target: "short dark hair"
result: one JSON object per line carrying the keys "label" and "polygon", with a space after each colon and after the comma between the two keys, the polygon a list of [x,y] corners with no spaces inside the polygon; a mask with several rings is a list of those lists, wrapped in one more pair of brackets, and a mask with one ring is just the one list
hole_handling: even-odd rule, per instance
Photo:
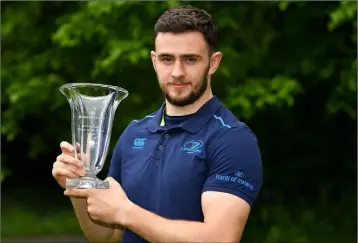
{"label": "short dark hair", "polygon": [[204,10],[194,7],[190,5],[180,6],[170,8],[161,15],[157,21],[154,28],[154,42],[159,32],[165,32],[180,33],[194,31],[198,31],[202,33],[208,45],[210,51],[215,51],[217,47],[218,37],[217,28],[213,20],[211,15]]}

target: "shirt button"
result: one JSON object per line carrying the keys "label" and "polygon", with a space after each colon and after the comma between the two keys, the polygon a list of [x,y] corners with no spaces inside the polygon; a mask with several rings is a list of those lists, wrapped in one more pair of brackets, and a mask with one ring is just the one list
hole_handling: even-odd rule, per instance
{"label": "shirt button", "polygon": [[169,138],[169,134],[165,134],[165,138],[168,139]]}
{"label": "shirt button", "polygon": [[158,149],[159,150],[163,150],[163,146],[159,146]]}

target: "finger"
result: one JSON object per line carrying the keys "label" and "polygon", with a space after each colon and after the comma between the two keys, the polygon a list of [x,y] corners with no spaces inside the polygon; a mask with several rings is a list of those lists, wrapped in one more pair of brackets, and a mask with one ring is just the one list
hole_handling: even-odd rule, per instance
{"label": "finger", "polygon": [[89,195],[89,191],[90,193],[89,189],[79,189],[73,188],[70,188],[66,189],[64,193],[66,196],[81,197],[88,197]]}
{"label": "finger", "polygon": [[80,150],[79,152],[78,150],[77,155],[78,160],[82,161],[82,158]]}
{"label": "finger", "polygon": [[52,175],[56,178],[60,176],[64,176],[69,178],[73,178],[78,177],[78,175],[69,170],[62,168],[53,168],[52,173]]}
{"label": "finger", "polygon": [[74,150],[74,149],[73,145],[65,141],[63,141],[60,143],[60,147],[63,153],[68,153],[73,154]]}
{"label": "finger", "polygon": [[57,157],[56,161],[60,162],[74,165],[78,167],[78,168],[82,168],[83,165],[81,161],[68,154],[62,154]]}
{"label": "finger", "polygon": [[80,160],[82,160],[82,154],[84,153],[81,152],[81,148],[79,143],[77,141],[76,144],[76,150],[77,158]]}
{"label": "finger", "polygon": [[107,181],[109,183],[109,187],[112,188],[121,188],[121,186],[118,182],[117,180],[116,180],[112,177],[108,177],[103,181]]}
{"label": "finger", "polygon": [[99,219],[93,206],[89,205],[87,209],[88,214],[89,214],[92,219],[97,220]]}
{"label": "finger", "polygon": [[80,170],[78,167],[78,166],[72,164],[64,163],[57,161],[53,164],[53,168],[55,169],[59,169],[58,168],[67,170],[77,175],[78,176],[85,176],[86,174],[87,173],[83,170]]}
{"label": "finger", "polygon": [[80,151],[80,145],[77,141],[76,143],[76,149],[79,154]]}
{"label": "finger", "polygon": [[119,183],[112,177],[108,177],[103,181],[107,181],[111,184],[112,183]]}

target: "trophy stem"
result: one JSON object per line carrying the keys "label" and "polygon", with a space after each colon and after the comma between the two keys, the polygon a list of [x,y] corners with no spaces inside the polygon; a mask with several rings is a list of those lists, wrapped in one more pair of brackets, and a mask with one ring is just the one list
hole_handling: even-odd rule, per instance
{"label": "trophy stem", "polygon": [[109,187],[109,182],[107,181],[103,181],[97,178],[96,175],[89,175],[84,177],[70,178],[66,178],[66,188],[86,189],[92,188],[99,189],[108,189]]}

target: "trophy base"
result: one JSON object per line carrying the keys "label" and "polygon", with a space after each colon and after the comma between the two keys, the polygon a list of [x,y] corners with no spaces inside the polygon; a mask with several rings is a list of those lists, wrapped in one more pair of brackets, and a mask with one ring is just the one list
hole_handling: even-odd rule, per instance
{"label": "trophy base", "polygon": [[86,189],[92,188],[97,189],[108,189],[109,187],[109,182],[107,181],[103,181],[95,177],[81,177],[77,178],[66,178],[66,188]]}

